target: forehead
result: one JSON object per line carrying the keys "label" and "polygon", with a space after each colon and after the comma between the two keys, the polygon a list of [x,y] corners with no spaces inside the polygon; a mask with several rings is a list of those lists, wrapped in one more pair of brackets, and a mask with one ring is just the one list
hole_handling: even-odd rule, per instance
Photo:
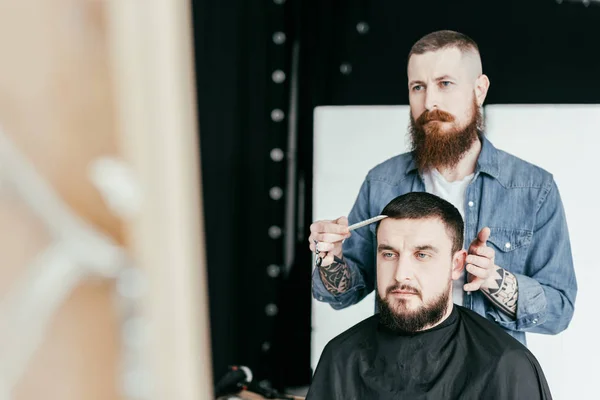
{"label": "forehead", "polygon": [[419,80],[434,79],[445,75],[456,76],[461,76],[466,73],[467,58],[463,54],[458,48],[447,48],[436,51],[428,52],[422,54],[412,55],[408,64],[408,76],[409,80]]}
{"label": "forehead", "polygon": [[451,247],[452,241],[444,224],[440,218],[434,217],[421,219],[397,219],[387,218],[381,221],[377,234],[377,239],[379,244],[395,245],[400,247],[413,246],[433,245],[439,248]]}

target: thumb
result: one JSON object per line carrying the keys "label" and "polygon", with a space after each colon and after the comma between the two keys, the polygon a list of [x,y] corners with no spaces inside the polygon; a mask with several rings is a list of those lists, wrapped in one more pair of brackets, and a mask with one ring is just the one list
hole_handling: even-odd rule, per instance
{"label": "thumb", "polygon": [[491,233],[491,231],[489,227],[484,227],[478,234],[477,238],[480,243],[480,244],[485,245],[489,238]]}

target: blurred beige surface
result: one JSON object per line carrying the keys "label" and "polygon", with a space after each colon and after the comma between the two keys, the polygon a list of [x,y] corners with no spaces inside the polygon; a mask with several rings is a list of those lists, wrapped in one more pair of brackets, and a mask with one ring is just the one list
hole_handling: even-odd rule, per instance
{"label": "blurred beige surface", "polygon": [[[150,377],[141,380],[155,399],[202,400],[211,397],[211,379],[204,255],[196,120],[195,111],[189,2],[182,0],[167,2],[159,0],[9,0],[0,2],[0,48],[2,63],[0,78],[0,129],[75,215],[128,250],[135,267],[142,269],[147,284],[145,296],[137,303],[149,341],[137,351]],[[46,332],[15,389],[14,400],[121,400],[120,385],[123,372],[120,368],[124,350],[120,338],[122,325],[116,314],[114,280],[97,278],[80,281],[52,317]],[[3,185],[2,174],[19,174],[5,169],[0,158],[0,301],[53,240],[46,226],[22,200],[11,185]],[[143,192],[141,204],[135,206],[136,214],[125,222],[116,217],[90,179],[90,164],[102,157],[118,158],[131,168]]]}
{"label": "blurred beige surface", "polygon": [[[94,0],[11,0],[0,2],[0,51],[2,55],[2,72],[0,76],[0,127],[71,208],[76,213],[122,244],[123,238],[121,223],[108,209],[88,178],[88,164],[97,157],[118,155],[111,76],[109,71],[106,33],[105,2]],[[117,398],[118,327],[111,296],[112,282],[82,282],[62,306],[51,322],[47,335],[18,384],[15,399],[105,400]],[[51,240],[43,225],[9,188],[0,187],[0,296]]]}

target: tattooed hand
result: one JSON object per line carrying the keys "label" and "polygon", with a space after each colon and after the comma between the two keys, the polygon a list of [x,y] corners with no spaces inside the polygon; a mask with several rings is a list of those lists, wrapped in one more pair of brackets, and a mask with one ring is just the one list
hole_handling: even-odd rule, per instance
{"label": "tattooed hand", "polygon": [[316,252],[315,242],[318,243],[319,256],[323,257],[321,267],[330,266],[334,261],[334,257],[342,258],[342,244],[343,240],[349,237],[350,233],[348,229],[348,221],[346,217],[341,217],[333,221],[327,220],[317,221],[310,225],[311,236],[309,236],[310,250]]}
{"label": "tattooed hand", "polygon": [[476,239],[471,243],[466,260],[466,269],[469,274],[468,283],[464,287],[464,291],[470,291],[481,290],[484,294],[495,306],[508,315],[514,318],[516,317],[518,294],[518,284],[515,276],[511,273],[495,264],[495,251],[486,245],[490,235],[490,229],[486,226],[479,233]]}
{"label": "tattooed hand", "polygon": [[317,257],[322,257],[319,263],[317,263],[322,282],[327,290],[334,295],[338,295],[346,291],[350,286],[350,270],[342,259],[342,241],[351,235],[348,229],[348,221],[346,217],[341,217],[333,221],[317,221],[310,225],[311,234],[309,238],[310,248],[312,252],[318,252]]}

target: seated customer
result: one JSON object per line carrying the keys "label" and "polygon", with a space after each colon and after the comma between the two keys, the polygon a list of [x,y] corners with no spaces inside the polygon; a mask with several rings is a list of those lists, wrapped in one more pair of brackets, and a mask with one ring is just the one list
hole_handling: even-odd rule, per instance
{"label": "seated customer", "polygon": [[423,192],[413,192],[394,198],[381,213],[388,216],[377,225],[377,294],[379,313],[359,323],[330,341],[323,351],[307,396],[307,400],[360,399],[462,399],[521,399],[525,400],[551,399],[551,394],[540,365],[528,349],[496,325],[470,310],[452,303],[452,281],[460,277],[465,263],[466,253],[463,249],[463,221],[459,212],[454,206],[439,197]]}

